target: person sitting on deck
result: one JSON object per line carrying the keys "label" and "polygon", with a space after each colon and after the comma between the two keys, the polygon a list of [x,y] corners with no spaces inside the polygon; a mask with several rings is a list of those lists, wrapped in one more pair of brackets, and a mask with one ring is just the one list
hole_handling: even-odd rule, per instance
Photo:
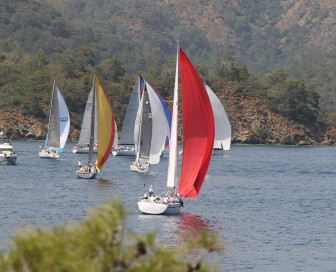
{"label": "person sitting on deck", "polygon": [[84,168],[84,172],[88,172],[88,167],[87,163],[85,163]]}
{"label": "person sitting on deck", "polygon": [[143,197],[143,199],[148,199],[148,196],[146,191]]}

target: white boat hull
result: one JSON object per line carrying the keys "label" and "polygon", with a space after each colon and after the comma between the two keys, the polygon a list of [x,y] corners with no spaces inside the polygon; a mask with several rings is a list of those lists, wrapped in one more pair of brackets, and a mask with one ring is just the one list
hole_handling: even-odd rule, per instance
{"label": "white boat hull", "polygon": [[17,154],[12,154],[14,155],[0,155],[0,165],[15,165],[16,163],[17,158]]}
{"label": "white boat hull", "polygon": [[175,215],[180,214],[181,204],[179,203],[171,203],[165,204],[160,202],[156,202],[151,199],[153,198],[148,198],[150,199],[145,199],[138,201],[138,207],[141,212],[145,214],[162,215]]}
{"label": "white boat hull", "polygon": [[149,166],[150,165],[146,164],[140,166],[136,163],[134,163],[130,165],[130,170],[134,172],[139,172],[144,173],[148,172]]}
{"label": "white boat hull", "polygon": [[53,152],[47,151],[43,149],[39,150],[39,156],[40,158],[51,159],[58,159],[60,156],[61,155],[57,152]]}
{"label": "white boat hull", "polygon": [[129,148],[129,149],[121,147],[120,145],[117,149],[112,151],[112,154],[115,156],[136,156],[136,152],[135,148]]}
{"label": "white boat hull", "polygon": [[15,165],[16,163],[17,158],[17,154],[14,149],[12,145],[9,140],[10,139],[6,139],[3,135],[3,132],[0,132],[0,165]]}
{"label": "white boat hull", "polygon": [[[88,154],[89,150],[89,148],[88,147],[80,148],[74,147],[76,148],[73,148],[72,152],[75,154]],[[98,153],[98,147],[94,147],[93,149],[93,153]]]}
{"label": "white boat hull", "polygon": [[95,179],[97,175],[97,172],[90,172],[78,170],[76,172],[77,178],[90,179]]}

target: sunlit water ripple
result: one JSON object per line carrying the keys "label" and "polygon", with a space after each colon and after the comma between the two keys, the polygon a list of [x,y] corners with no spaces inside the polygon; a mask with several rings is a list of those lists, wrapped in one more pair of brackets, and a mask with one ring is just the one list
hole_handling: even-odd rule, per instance
{"label": "sunlit water ripple", "polygon": [[84,219],[89,209],[119,196],[129,212],[126,224],[127,230],[139,234],[157,230],[158,243],[167,243],[172,246],[179,245],[186,233],[191,235],[203,230],[218,232],[221,240],[226,246],[224,251],[217,260],[222,271],[336,271],[336,215],[335,208],[336,184],[336,169],[333,163],[336,152],[335,147],[280,147],[258,146],[235,146],[223,156],[214,156],[198,199],[185,201],[185,206],[180,216],[153,216],[139,214],[137,207],[137,200],[152,183],[156,192],[164,192],[168,161],[166,153],[159,165],[152,165],[148,174],[131,173],[128,168],[133,158],[111,156],[97,180],[83,180],[75,178],[75,169],[79,158],[84,162],[87,156],[70,153],[74,143],[68,143],[65,152],[58,161],[38,159],[39,142],[21,142],[13,141],[14,146],[19,154],[17,166],[1,166],[0,185],[0,242],[2,250],[6,248],[15,231],[28,226],[50,226],[65,222]]}

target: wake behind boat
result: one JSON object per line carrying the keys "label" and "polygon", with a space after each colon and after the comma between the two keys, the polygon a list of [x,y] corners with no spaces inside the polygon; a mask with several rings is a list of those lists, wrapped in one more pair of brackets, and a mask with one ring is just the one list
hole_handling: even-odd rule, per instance
{"label": "wake behind boat", "polygon": [[[202,186],[211,158],[214,140],[214,119],[210,101],[204,86],[195,69],[182,50],[178,46],[177,55],[174,90],[173,113],[172,120],[167,183],[167,189],[164,195],[154,196],[149,191],[149,197],[145,196],[138,201],[138,207],[141,212],[147,214],[179,214],[183,203],[182,198],[196,198]],[[179,59],[181,68],[182,117],[183,129],[183,154],[181,172],[178,188],[177,171],[177,139],[178,117],[178,89]]]}
{"label": "wake behind boat", "polygon": [[62,95],[57,87],[54,81],[53,87],[50,108],[48,127],[48,131],[46,139],[43,146],[39,150],[39,157],[42,158],[52,159],[56,159],[60,157],[60,152],[62,152],[66,142],[69,133],[70,127],[70,118],[69,114],[68,109]]}
{"label": "wake behind boat", "polygon": [[17,154],[14,149],[13,146],[10,141],[9,138],[5,137],[4,133],[1,130],[0,135],[0,165],[15,165],[16,163],[17,158]]}

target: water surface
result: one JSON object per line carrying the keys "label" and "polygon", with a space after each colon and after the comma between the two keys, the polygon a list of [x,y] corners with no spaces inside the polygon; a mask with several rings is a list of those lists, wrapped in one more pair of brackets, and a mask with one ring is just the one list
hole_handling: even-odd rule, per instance
{"label": "water surface", "polygon": [[185,201],[185,205],[180,216],[155,216],[139,214],[137,207],[137,200],[152,184],[157,193],[165,191],[168,158],[166,153],[159,165],[152,166],[147,174],[131,173],[128,168],[133,158],[111,156],[97,180],[88,180],[76,179],[75,172],[79,158],[84,162],[87,156],[70,153],[75,143],[68,143],[64,153],[59,160],[43,160],[38,157],[39,142],[20,142],[14,141],[13,144],[19,155],[16,166],[0,166],[0,245],[3,250],[15,231],[28,226],[48,226],[70,221],[84,219],[89,209],[119,196],[129,211],[126,226],[129,231],[139,234],[154,230],[158,232],[158,242],[173,245],[179,244],[185,234],[194,234],[202,230],[218,232],[222,242],[226,244],[226,249],[218,260],[221,271],[336,271],[336,253],[335,249],[336,217],[335,207],[336,185],[336,170],[333,164],[336,153],[335,147],[281,147],[259,146],[235,146],[223,156],[213,156],[202,190],[197,199]]}

